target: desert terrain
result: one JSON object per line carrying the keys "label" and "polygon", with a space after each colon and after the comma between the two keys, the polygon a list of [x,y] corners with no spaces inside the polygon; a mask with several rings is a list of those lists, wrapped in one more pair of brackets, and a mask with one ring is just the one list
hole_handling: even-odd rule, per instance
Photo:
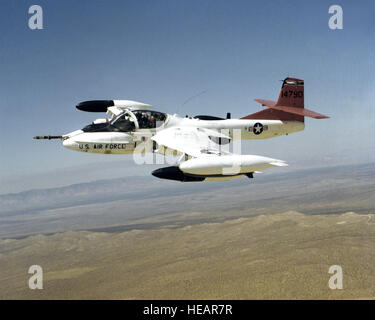
{"label": "desert terrain", "polygon": [[[0,195],[3,210],[0,215],[0,299],[373,299],[375,295],[375,214],[374,186],[375,169],[373,164],[359,166],[317,169],[289,174],[265,175],[255,181],[235,181],[228,184],[191,184],[178,188],[172,183],[157,183],[152,180],[142,188],[145,178],[134,179],[134,186],[131,190],[117,187],[126,184],[127,179],[94,183],[85,186],[94,193],[100,190],[103,198],[96,196],[96,201],[90,199],[90,193],[82,186],[72,186],[59,190],[38,190],[23,194]],[[43,267],[43,290],[28,289],[28,268],[35,264]],[[333,265],[341,265],[343,272],[343,290],[331,290],[328,285],[330,275],[327,270]],[[81,195],[79,202],[71,199],[70,192],[80,189]],[[24,203],[18,204],[17,198],[24,198]],[[113,196],[106,199],[106,190]],[[123,192],[111,193],[114,188]],[[42,201],[44,196],[50,200]]]}

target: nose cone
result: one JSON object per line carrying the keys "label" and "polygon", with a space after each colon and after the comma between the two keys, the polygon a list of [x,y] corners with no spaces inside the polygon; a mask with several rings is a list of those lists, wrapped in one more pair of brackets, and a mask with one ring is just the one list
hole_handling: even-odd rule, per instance
{"label": "nose cone", "polygon": [[167,167],[154,170],[152,173],[152,175],[158,178],[162,179],[175,180],[180,181],[184,181],[184,175],[182,171],[177,167],[175,166],[170,166],[172,167]]}
{"label": "nose cone", "polygon": [[78,143],[73,139],[72,138],[68,138],[63,141],[63,146],[69,149],[73,150],[77,150],[78,148]]}
{"label": "nose cone", "polygon": [[184,177],[184,175],[178,167],[172,166],[170,167],[162,168],[154,170],[152,173],[152,175],[158,178],[163,179],[174,180],[183,181]]}
{"label": "nose cone", "polygon": [[83,101],[76,105],[76,108],[82,111],[91,112],[106,112],[108,107],[114,106],[114,101],[112,100],[91,100],[89,101]]}
{"label": "nose cone", "polygon": [[172,167],[167,167],[154,170],[152,173],[152,175],[158,178],[163,179],[174,180],[183,182],[204,181],[205,177],[200,177],[186,176],[179,168],[175,166],[170,166]]}

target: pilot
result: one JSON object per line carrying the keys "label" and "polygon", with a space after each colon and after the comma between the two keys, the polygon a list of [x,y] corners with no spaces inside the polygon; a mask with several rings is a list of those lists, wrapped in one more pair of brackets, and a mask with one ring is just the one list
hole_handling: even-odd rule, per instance
{"label": "pilot", "polygon": [[142,113],[140,119],[140,125],[139,123],[140,128],[144,128],[147,127],[148,121],[147,115],[144,113]]}
{"label": "pilot", "polygon": [[155,118],[151,115],[149,119],[150,127],[151,128],[155,128],[156,127]]}

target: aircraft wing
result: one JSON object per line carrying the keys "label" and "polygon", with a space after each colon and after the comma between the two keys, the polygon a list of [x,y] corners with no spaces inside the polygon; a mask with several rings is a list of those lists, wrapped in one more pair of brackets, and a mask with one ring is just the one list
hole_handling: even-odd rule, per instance
{"label": "aircraft wing", "polygon": [[230,137],[217,131],[195,127],[173,127],[161,130],[154,136],[151,139],[161,146],[195,157],[210,153],[216,154],[220,153],[220,146],[211,138],[219,138],[230,139]]}
{"label": "aircraft wing", "polygon": [[[228,152],[223,152],[218,144],[214,141],[218,138],[230,138],[217,131],[195,127],[174,127],[161,130],[151,139],[158,143],[160,153],[164,147],[184,154],[175,165],[154,170],[152,173],[156,178],[174,180],[183,182],[192,181],[219,180],[235,179],[242,176],[246,176],[252,179],[255,172],[275,166],[288,166],[285,162],[281,160],[266,157],[251,155],[232,154]],[[192,159],[186,159],[185,155],[189,155]]]}

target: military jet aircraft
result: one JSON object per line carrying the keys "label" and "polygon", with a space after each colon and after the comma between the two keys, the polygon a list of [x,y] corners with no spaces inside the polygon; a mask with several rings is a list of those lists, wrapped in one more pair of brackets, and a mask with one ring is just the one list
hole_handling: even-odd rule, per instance
{"label": "military jet aircraft", "polygon": [[304,108],[304,81],[300,79],[287,77],[283,81],[281,90],[277,101],[254,99],[267,109],[233,120],[228,112],[226,118],[204,115],[198,115],[194,117],[182,117],[152,110],[150,105],[144,103],[128,100],[95,100],[82,102],[77,105],[77,109],[88,112],[106,112],[111,118],[98,119],[83,128],[61,136],[36,136],[35,139],[61,139],[63,146],[69,149],[82,152],[108,154],[139,154],[152,153],[171,154],[180,156],[174,165],[158,169],[151,172],[155,177],[185,182],[215,180],[226,180],[242,177],[253,178],[253,174],[265,169],[276,166],[287,166],[285,161],[261,156],[236,154],[229,152],[229,143],[242,140],[271,138],[304,130],[304,117],[323,119],[329,117]]}

